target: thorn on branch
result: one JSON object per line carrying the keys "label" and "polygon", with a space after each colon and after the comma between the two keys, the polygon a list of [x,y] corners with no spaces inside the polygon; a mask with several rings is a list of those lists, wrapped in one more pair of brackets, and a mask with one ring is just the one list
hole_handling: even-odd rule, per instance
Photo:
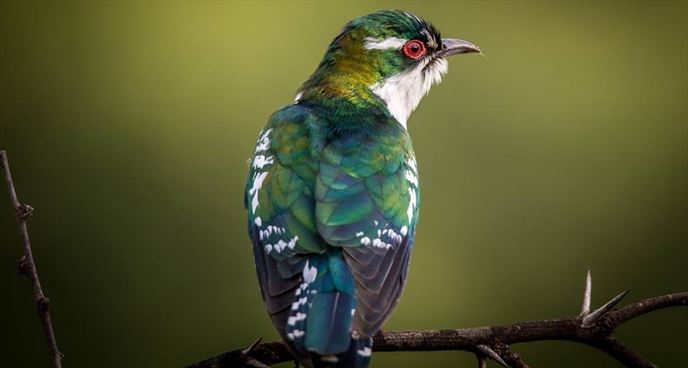
{"label": "thorn on branch", "polygon": [[259,337],[241,351],[240,354],[241,366],[245,367],[258,368],[270,368],[270,366],[265,364],[262,362],[252,357],[251,358],[251,353],[255,350],[257,346],[259,346],[263,338]]}
{"label": "thorn on branch", "polygon": [[496,353],[493,349],[486,345],[478,345],[477,347],[480,352],[485,356],[490,358],[506,368],[510,368],[508,364],[502,359],[500,355]]}
{"label": "thorn on branch", "polygon": [[583,300],[580,314],[578,316],[583,317],[590,313],[591,297],[592,282],[591,277],[591,271],[588,269],[587,273],[585,286]]}
{"label": "thorn on branch", "polygon": [[583,317],[581,326],[585,328],[591,327],[598,319],[610,310],[620,302],[628,293],[630,290],[629,288],[616,296],[605,304],[599,308]]}
{"label": "thorn on branch", "polygon": [[495,347],[499,354],[505,361],[508,366],[512,368],[529,368],[529,366],[522,360],[520,356],[512,351],[509,345],[499,342],[495,346]]}
{"label": "thorn on branch", "polygon": [[245,356],[249,355],[262,340],[263,338],[261,337],[259,337],[250,344],[243,350],[242,351],[242,355],[246,355]]}

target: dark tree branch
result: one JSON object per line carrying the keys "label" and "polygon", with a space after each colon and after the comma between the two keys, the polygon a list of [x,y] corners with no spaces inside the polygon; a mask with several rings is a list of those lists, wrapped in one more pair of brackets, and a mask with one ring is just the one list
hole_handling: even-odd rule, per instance
{"label": "dark tree branch", "polygon": [[[629,291],[625,291],[590,313],[591,287],[591,279],[588,273],[580,315],[569,318],[521,322],[516,324],[486,327],[439,330],[380,331],[374,337],[373,350],[380,352],[409,351],[430,351],[453,350],[472,352],[476,355],[479,367],[484,367],[486,359],[492,359],[507,367],[522,368],[529,366],[510,349],[510,344],[549,340],[562,340],[580,343],[599,349],[626,366],[643,368],[656,366],[651,363],[616,339],[613,333],[618,326],[634,318],[660,309],[677,306],[688,306],[688,292],[680,292],[647,299],[631,304],[617,310],[612,309]],[[247,348],[232,351],[192,364],[189,368],[255,367],[295,360],[283,342],[262,343],[258,340]],[[256,361],[263,365],[255,365]]]}
{"label": "dark tree branch", "polygon": [[623,364],[630,367],[647,368],[657,368],[654,364],[644,358],[629,348],[612,335],[602,337],[599,341],[594,341],[589,345],[591,345],[599,349],[613,357]]}
{"label": "dark tree branch", "polygon": [[4,174],[8,188],[12,204],[15,210],[18,221],[24,249],[24,254],[20,259],[18,268],[20,273],[25,275],[29,278],[33,288],[33,292],[36,303],[39,316],[41,320],[45,337],[46,338],[51,358],[51,367],[56,368],[61,368],[62,356],[58,348],[48,306],[49,299],[44,295],[38,275],[36,265],[33,256],[27,226],[27,218],[32,215],[33,209],[31,206],[19,202],[13,182],[6,152],[0,150],[0,165],[4,170]]}

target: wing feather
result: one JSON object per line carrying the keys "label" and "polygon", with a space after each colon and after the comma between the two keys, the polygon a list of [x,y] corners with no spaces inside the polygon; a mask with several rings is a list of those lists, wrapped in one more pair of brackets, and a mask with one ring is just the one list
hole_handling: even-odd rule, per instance
{"label": "wing feather", "polygon": [[325,147],[316,181],[314,197],[317,228],[321,237],[330,245],[341,247],[347,264],[355,280],[356,310],[354,316],[353,329],[367,336],[374,334],[386,320],[397,303],[405,281],[418,211],[418,183],[415,162],[410,146],[402,143],[392,146],[372,141],[365,144],[358,144],[362,149],[351,149],[352,145],[346,142],[338,145],[337,142]]}

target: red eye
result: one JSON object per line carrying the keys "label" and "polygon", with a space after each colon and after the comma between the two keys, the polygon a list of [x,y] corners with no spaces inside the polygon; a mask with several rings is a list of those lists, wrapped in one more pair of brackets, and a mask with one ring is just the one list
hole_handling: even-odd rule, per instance
{"label": "red eye", "polygon": [[424,55],[426,51],[425,45],[421,41],[417,40],[410,40],[404,45],[402,49],[404,54],[408,57],[412,59],[417,59]]}

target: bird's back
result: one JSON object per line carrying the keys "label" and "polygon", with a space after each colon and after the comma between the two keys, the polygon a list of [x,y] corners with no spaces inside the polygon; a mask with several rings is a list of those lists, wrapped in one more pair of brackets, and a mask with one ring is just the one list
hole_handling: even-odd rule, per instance
{"label": "bird's back", "polygon": [[398,301],[405,279],[418,210],[418,186],[417,171],[409,137],[404,128],[386,115],[348,116],[349,122],[333,121],[333,112],[304,104],[294,104],[274,113],[259,136],[250,166],[245,198],[248,211],[248,225],[263,298],[273,322],[282,337],[305,364],[317,366],[367,367],[371,351],[371,337],[380,327]]}

